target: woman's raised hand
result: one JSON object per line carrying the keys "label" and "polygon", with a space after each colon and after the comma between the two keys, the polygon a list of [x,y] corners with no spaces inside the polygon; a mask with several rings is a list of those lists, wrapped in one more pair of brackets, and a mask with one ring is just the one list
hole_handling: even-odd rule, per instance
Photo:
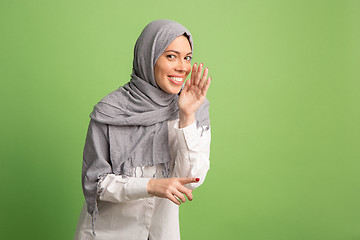
{"label": "woman's raised hand", "polygon": [[178,205],[182,204],[180,203],[179,199],[183,202],[187,201],[186,200],[185,196],[182,194],[185,194],[190,201],[193,199],[192,190],[187,188],[183,185],[190,183],[194,183],[199,182],[199,178],[165,178],[161,179],[150,179],[147,185],[147,192],[152,195],[159,197],[166,198]]}
{"label": "woman's raised hand", "polygon": [[195,119],[195,113],[204,101],[211,81],[211,77],[207,78],[208,74],[208,68],[205,68],[202,77],[201,75],[203,68],[203,64],[201,63],[198,68],[196,62],[192,68],[191,79],[187,80],[184,87],[181,92],[178,102],[179,110],[180,128],[186,127],[192,123]]}

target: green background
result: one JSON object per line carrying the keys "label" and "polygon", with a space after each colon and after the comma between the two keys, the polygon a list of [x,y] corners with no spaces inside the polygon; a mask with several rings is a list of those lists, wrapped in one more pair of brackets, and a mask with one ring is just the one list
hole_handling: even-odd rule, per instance
{"label": "green background", "polygon": [[194,191],[195,201],[181,205],[181,239],[312,240],[360,240],[360,140],[360,67],[360,1],[331,1],[309,0],[303,1],[269,0],[197,1],[193,0],[173,1],[71,0],[52,1],[48,0],[0,0],[1,156],[0,168],[1,184],[0,239],[72,239],[83,202],[81,183],[82,152],[90,113],[94,105],[105,95],[127,82],[131,73],[133,46],[143,27],[152,20],[164,18],[180,22],[192,32],[194,39],[194,62],[205,62],[213,79],[208,95],[211,105],[212,136],[211,155],[211,167],[204,185]]}

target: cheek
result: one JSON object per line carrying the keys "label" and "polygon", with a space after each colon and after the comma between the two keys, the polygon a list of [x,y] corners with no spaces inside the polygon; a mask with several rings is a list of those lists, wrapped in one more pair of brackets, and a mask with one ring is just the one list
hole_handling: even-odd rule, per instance
{"label": "cheek", "polygon": [[155,80],[157,84],[160,88],[163,88],[167,83],[167,75],[171,74],[170,69],[171,71],[171,66],[168,61],[164,61],[164,59],[159,59],[155,66],[154,71]]}
{"label": "cheek", "polygon": [[170,63],[164,62],[160,65],[159,66],[159,73],[162,75],[167,75],[171,73],[171,71],[172,67]]}
{"label": "cheek", "polygon": [[156,80],[158,80],[157,78],[161,77],[164,73],[165,69],[164,68],[164,64],[159,60],[156,64],[154,69],[154,73]]}

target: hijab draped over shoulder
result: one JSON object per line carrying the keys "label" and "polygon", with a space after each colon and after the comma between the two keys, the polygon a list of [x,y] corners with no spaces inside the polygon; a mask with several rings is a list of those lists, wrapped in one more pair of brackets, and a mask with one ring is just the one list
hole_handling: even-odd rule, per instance
{"label": "hijab draped over shoulder", "polygon": [[[178,95],[167,93],[159,88],[154,78],[154,67],[157,60],[173,40],[179,36],[184,35],[188,38],[191,48],[193,48],[192,36],[186,28],[177,22],[166,20],[157,20],[150,23],[144,28],[135,45],[132,74],[129,82],[106,96],[95,106],[90,116],[92,121],[107,125],[107,137],[110,155],[108,161],[111,171],[100,168],[93,168],[87,167],[93,164],[88,162],[98,160],[94,153],[85,143],[82,181],[84,194],[88,207],[88,212],[94,216],[97,211],[97,186],[100,179],[110,173],[131,177],[131,169],[136,167],[157,165],[161,164],[165,167],[162,173],[164,177],[169,177],[171,169],[170,162],[170,153],[168,139],[168,120],[178,119]],[[209,104],[206,99],[196,113],[196,123],[198,127],[210,124],[208,109]]]}

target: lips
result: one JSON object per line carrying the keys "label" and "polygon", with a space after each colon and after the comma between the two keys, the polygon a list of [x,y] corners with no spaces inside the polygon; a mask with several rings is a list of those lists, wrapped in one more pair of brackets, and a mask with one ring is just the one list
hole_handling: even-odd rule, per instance
{"label": "lips", "polygon": [[168,76],[168,79],[172,82],[177,85],[182,85],[184,81],[184,77],[176,76]]}

